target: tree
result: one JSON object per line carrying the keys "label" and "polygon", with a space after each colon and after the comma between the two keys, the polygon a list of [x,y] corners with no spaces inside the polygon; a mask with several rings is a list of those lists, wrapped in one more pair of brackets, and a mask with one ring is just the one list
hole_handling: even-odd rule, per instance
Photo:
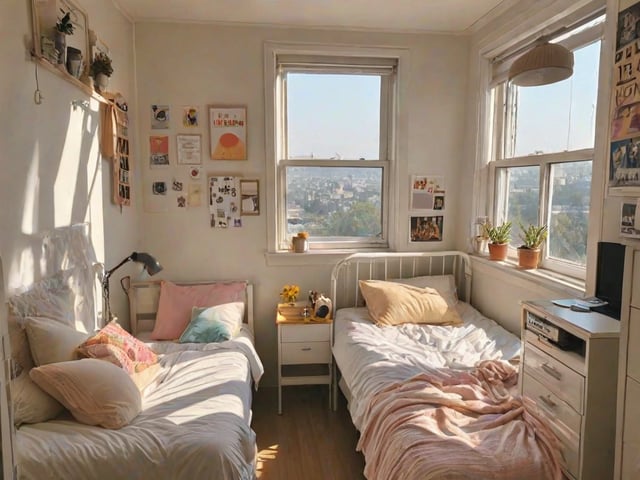
{"label": "tree", "polygon": [[342,211],[336,211],[331,214],[327,222],[327,230],[326,234],[332,236],[357,236],[361,237],[376,236],[381,232],[381,215],[379,210],[372,204],[368,202],[355,202],[348,210]]}

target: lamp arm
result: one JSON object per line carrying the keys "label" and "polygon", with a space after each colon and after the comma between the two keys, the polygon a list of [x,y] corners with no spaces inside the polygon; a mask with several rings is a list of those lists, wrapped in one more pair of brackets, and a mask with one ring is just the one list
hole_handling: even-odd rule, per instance
{"label": "lamp arm", "polygon": [[132,260],[132,256],[130,255],[121,261],[121,262],[111,269],[105,272],[103,276],[103,283],[109,279],[109,278],[112,274],[114,272],[123,265],[128,262]]}

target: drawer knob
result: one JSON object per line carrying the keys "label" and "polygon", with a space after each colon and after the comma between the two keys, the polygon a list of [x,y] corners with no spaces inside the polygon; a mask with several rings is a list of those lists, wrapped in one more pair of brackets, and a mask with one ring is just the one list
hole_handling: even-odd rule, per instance
{"label": "drawer knob", "polygon": [[311,351],[311,347],[304,347],[300,350],[305,351]]}
{"label": "drawer knob", "polygon": [[554,408],[558,405],[551,399],[550,395],[545,396],[539,395],[539,399],[550,408]]}
{"label": "drawer knob", "polygon": [[549,375],[553,377],[558,380],[561,380],[562,376],[560,372],[554,367],[545,362],[541,366],[542,370],[546,372]]}

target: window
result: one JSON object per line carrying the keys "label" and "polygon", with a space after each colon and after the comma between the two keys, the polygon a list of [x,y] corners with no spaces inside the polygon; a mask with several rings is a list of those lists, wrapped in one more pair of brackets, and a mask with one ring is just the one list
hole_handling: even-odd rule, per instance
{"label": "window", "polygon": [[339,56],[282,54],[276,56],[275,110],[276,200],[276,243],[279,250],[288,249],[291,238],[301,231],[307,231],[312,249],[380,247],[388,246],[388,204],[393,153],[393,133],[397,58],[362,58]]}
{"label": "window", "polygon": [[495,99],[494,130],[496,137],[495,159],[489,165],[494,184],[492,203],[495,222],[500,223],[509,220],[513,223],[511,254],[515,256],[515,249],[522,243],[519,237],[521,224],[548,224],[549,235],[541,266],[545,268],[578,277],[584,277],[585,273],[592,162],[594,149],[595,125],[600,47],[604,17],[600,17],[556,40],[574,51],[574,73],[569,79],[553,84],[536,87],[519,87],[504,81],[495,86],[492,93]]}

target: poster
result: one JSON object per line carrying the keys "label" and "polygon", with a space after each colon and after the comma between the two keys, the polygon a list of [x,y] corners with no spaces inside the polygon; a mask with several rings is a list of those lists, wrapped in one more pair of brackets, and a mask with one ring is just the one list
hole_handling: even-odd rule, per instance
{"label": "poster", "polygon": [[201,135],[192,135],[180,134],[176,136],[177,146],[177,152],[178,164],[187,165],[197,165],[201,164]]}
{"label": "poster", "polygon": [[215,107],[210,107],[209,113],[210,123],[211,160],[246,160],[247,156],[246,151],[246,108],[242,107],[229,108]]}
{"label": "poster", "polygon": [[442,241],[443,233],[443,216],[410,216],[410,242],[425,242]]}
{"label": "poster", "polygon": [[210,224],[212,228],[242,227],[240,215],[240,198],[238,190],[238,183],[236,177],[228,176],[213,176],[209,178],[209,202]]}
{"label": "poster", "polygon": [[[640,187],[640,163],[638,159],[638,150],[640,143],[640,1],[619,11],[616,35],[616,48],[614,65],[610,137],[609,168],[608,183],[610,188],[623,187]],[[640,196],[640,189],[636,192]]]}
{"label": "poster", "polygon": [[170,107],[167,105],[151,105],[151,129],[169,129],[170,111]]}
{"label": "poster", "polygon": [[150,167],[155,168],[168,167],[170,163],[169,160],[169,140],[168,136],[164,135],[162,136],[150,136],[149,140],[150,146]]}
{"label": "poster", "polygon": [[623,201],[621,206],[620,227],[620,234],[622,237],[635,238],[640,238],[640,219],[636,215],[640,201],[640,199],[635,201]]}
{"label": "poster", "polygon": [[438,176],[424,176],[414,175],[411,177],[410,194],[410,210],[445,210],[445,198],[444,177]]}
{"label": "poster", "polygon": [[199,127],[199,108],[195,106],[184,106],[183,109],[182,125],[187,128],[194,127]]}

